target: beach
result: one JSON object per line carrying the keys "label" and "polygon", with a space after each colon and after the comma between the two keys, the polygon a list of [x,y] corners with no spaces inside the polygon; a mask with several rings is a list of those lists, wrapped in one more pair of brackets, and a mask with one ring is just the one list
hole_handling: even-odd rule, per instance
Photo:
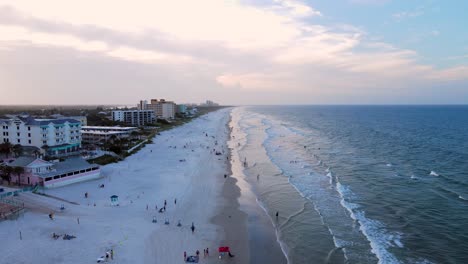
{"label": "beach", "polygon": [[[219,246],[229,246],[234,257],[224,256],[222,261],[228,263],[249,263],[252,245],[249,239],[248,216],[240,207],[241,188],[236,184],[238,180],[231,172],[230,153],[226,144],[229,136],[230,109],[224,109],[200,117],[187,124],[162,133],[153,139],[153,144],[149,144],[137,153],[118,163],[103,166],[101,179],[45,190],[46,196],[34,194],[22,194],[18,197],[29,209],[15,220],[8,220],[0,223],[0,232],[4,241],[0,263],[52,263],[93,263],[112,250],[114,263],[184,263],[184,251],[189,256],[200,252],[200,263],[219,263],[217,250]],[[255,250],[255,257],[271,255],[266,249],[262,251]],[[118,196],[118,206],[112,204],[110,198],[113,194]],[[77,237],[70,240],[62,240],[64,233]],[[270,222],[266,229],[274,235],[273,227]],[[56,240],[51,237],[53,233],[62,236]],[[54,216],[52,221],[48,216],[52,211]],[[209,256],[205,256],[204,251],[209,248]],[[267,243],[276,244],[276,238]],[[159,212],[165,206],[165,212]],[[98,188],[102,183],[105,188]],[[191,230],[192,222],[195,229]]]}

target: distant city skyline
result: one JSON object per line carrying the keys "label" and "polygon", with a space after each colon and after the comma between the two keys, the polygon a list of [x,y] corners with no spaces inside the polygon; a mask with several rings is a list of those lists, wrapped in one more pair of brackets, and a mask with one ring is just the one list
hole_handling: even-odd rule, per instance
{"label": "distant city skyline", "polygon": [[145,98],[169,98],[178,103],[214,101],[224,105],[299,104],[468,104],[468,19],[464,13],[468,8],[468,1],[423,0],[419,1],[365,0],[304,1],[294,0],[282,0],[118,1],[103,0],[99,1],[21,0],[8,1],[0,0],[0,105],[29,104],[131,105]]}

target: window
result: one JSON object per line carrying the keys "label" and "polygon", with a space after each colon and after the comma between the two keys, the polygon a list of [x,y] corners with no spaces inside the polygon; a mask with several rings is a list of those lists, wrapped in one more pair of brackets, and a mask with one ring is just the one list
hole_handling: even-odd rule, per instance
{"label": "window", "polygon": [[31,144],[31,140],[28,140],[28,143]]}
{"label": "window", "polygon": [[47,143],[47,141],[42,141],[42,142],[45,146]]}
{"label": "window", "polygon": [[17,130],[19,130],[19,126],[17,126]]}
{"label": "window", "polygon": [[29,127],[28,125],[28,131],[32,130],[31,129],[30,125]]}
{"label": "window", "polygon": [[18,138],[20,135],[20,133],[17,133]]}
{"label": "window", "polygon": [[17,143],[20,143],[20,139],[17,139]]}
{"label": "window", "polygon": [[31,133],[28,133],[28,137],[31,137]]}

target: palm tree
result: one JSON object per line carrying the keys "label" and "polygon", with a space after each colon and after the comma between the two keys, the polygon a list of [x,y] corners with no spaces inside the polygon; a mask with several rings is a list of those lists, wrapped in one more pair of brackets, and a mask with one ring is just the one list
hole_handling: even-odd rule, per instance
{"label": "palm tree", "polygon": [[7,180],[9,185],[11,184],[11,176],[12,170],[13,168],[9,166],[2,166],[1,168],[0,166],[1,173],[1,177],[3,180]]}
{"label": "palm tree", "polygon": [[20,144],[17,144],[13,146],[13,152],[15,156],[16,157],[20,156],[22,153],[23,152],[22,147]]}
{"label": "palm tree", "polygon": [[40,151],[38,150],[34,150],[33,153],[36,158],[39,158],[40,154]]}
{"label": "palm tree", "polygon": [[132,137],[134,138],[138,137],[139,140],[139,136],[141,134],[137,131],[132,131],[131,134]]}
{"label": "palm tree", "polygon": [[110,138],[109,137],[111,143],[113,144],[114,142],[117,138],[118,137],[114,134],[115,135],[111,135]]}
{"label": "palm tree", "polygon": [[21,176],[25,171],[23,167],[13,167],[12,172],[12,173],[17,175],[18,179],[17,181],[18,185],[22,185],[21,184],[20,178]]}
{"label": "palm tree", "polygon": [[5,142],[1,144],[0,145],[0,152],[6,155],[6,158],[8,158],[8,156],[12,148],[12,146],[10,142]]}

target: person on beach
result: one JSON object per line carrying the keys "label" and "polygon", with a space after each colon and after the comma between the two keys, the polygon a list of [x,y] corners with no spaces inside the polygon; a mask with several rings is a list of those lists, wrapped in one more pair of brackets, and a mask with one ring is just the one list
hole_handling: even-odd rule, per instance
{"label": "person on beach", "polygon": [[114,253],[113,249],[111,249],[110,254],[111,259],[113,259]]}
{"label": "person on beach", "polygon": [[165,199],[164,201],[164,206],[168,205],[167,204],[167,201]]}
{"label": "person on beach", "polygon": [[276,214],[276,218],[277,220],[279,216],[279,212],[277,210]]}
{"label": "person on beach", "polygon": [[185,250],[184,252],[184,262],[186,262],[187,258],[187,254]]}
{"label": "person on beach", "polygon": [[259,179],[260,175],[258,173],[257,176],[257,182]]}
{"label": "person on beach", "polygon": [[198,249],[196,252],[196,256],[198,257],[200,253]]}
{"label": "person on beach", "polygon": [[209,258],[209,248],[206,248],[206,254]]}
{"label": "person on beach", "polygon": [[193,222],[192,221],[192,226],[191,227],[192,233],[194,233],[195,227]]}
{"label": "person on beach", "polygon": [[85,192],[84,196],[85,194],[85,198],[88,198],[88,192]]}
{"label": "person on beach", "polygon": [[174,204],[177,204],[177,199],[175,197],[174,201]]}

